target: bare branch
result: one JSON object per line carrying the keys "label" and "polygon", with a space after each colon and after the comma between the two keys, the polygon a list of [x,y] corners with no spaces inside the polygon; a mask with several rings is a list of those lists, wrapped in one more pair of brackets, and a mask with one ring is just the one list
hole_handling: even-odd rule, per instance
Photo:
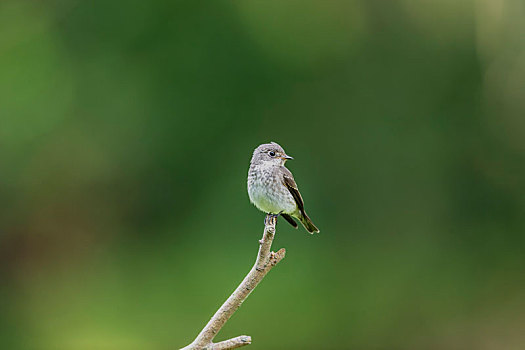
{"label": "bare branch", "polygon": [[221,350],[232,349],[251,344],[251,337],[247,336],[241,336],[217,343],[213,343],[214,338],[228,320],[240,306],[253,290],[271,269],[285,257],[285,251],[284,247],[275,253],[271,251],[271,247],[275,233],[275,228],[277,217],[268,215],[265,221],[265,227],[260,244],[259,250],[255,264],[240,284],[214,315],[192,343],[180,350]]}
{"label": "bare branch", "polygon": [[211,350],[221,350],[232,349],[240,347],[251,344],[251,337],[249,336],[244,335],[242,336],[238,336],[238,337],[216,343],[212,345]]}

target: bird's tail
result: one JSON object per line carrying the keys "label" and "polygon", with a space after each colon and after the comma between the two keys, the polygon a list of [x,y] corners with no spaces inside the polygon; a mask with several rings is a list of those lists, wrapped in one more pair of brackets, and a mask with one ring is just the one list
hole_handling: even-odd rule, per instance
{"label": "bird's tail", "polygon": [[312,234],[314,233],[318,233],[320,232],[318,228],[316,227],[312,221],[304,211],[300,216],[299,219],[307,231]]}

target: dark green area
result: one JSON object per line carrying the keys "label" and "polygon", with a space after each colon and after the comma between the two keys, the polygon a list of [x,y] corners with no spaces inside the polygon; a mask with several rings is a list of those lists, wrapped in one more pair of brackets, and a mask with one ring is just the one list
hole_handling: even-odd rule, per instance
{"label": "dark green area", "polygon": [[216,340],[246,334],[253,336],[252,349],[520,349],[525,342],[525,43],[524,8],[519,1],[265,1],[40,1],[8,0],[0,3],[0,349],[174,349],[189,344],[254,263],[265,216],[249,204],[245,181],[252,150],[260,143],[278,141],[295,160],[288,162],[304,197],[308,213],[322,232],[314,237],[279,220],[274,248],[286,247],[287,258],[273,270],[223,329]]}

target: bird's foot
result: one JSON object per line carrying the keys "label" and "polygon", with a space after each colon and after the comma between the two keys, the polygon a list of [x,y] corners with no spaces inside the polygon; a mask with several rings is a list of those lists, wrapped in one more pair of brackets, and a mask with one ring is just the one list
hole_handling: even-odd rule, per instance
{"label": "bird's foot", "polygon": [[275,225],[276,223],[277,218],[280,214],[281,213],[277,214],[268,213],[265,217],[265,218],[264,222],[265,226],[270,225]]}

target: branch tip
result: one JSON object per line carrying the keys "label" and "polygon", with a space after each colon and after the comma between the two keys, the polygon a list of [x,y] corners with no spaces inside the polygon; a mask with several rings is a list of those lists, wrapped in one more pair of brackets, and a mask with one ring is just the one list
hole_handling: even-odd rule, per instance
{"label": "branch tip", "polygon": [[213,344],[210,348],[210,350],[220,350],[233,349],[252,344],[251,343],[251,337],[246,335],[242,335],[237,337],[233,338]]}

